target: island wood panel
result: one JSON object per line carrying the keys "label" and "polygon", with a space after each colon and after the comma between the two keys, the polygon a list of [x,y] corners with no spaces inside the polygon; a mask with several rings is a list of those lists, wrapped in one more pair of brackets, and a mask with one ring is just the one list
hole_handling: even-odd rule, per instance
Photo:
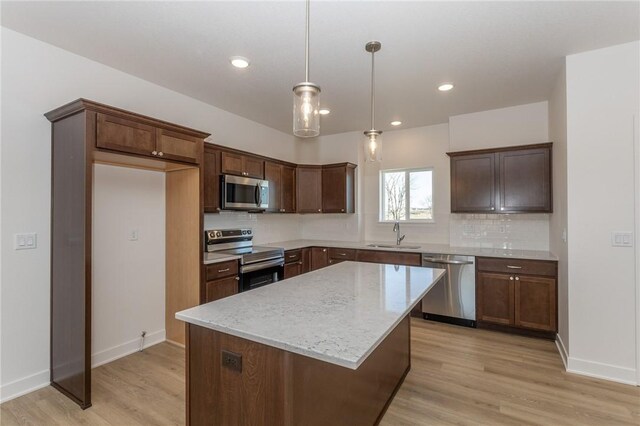
{"label": "island wood panel", "polygon": [[[285,351],[195,325],[187,324],[187,426],[194,426],[218,424],[231,425],[336,425],[373,425],[379,422],[410,369],[410,317],[405,317],[368,357],[358,369],[354,370]],[[222,365],[222,350],[242,355],[242,372],[237,371]]]}
{"label": "island wood panel", "polygon": [[201,233],[200,194],[200,170],[195,168],[166,172],[166,260],[166,281],[165,320],[166,340],[185,345],[184,327],[183,323],[175,318],[176,312],[198,305],[200,301],[200,263],[202,254],[200,237]]}

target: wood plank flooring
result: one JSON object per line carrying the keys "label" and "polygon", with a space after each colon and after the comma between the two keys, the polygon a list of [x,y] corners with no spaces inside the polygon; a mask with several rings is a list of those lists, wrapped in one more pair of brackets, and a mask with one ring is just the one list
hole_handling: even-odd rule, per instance
{"label": "wood plank flooring", "polygon": [[[469,329],[413,319],[412,324],[412,369],[381,422],[383,426],[414,425],[640,425],[640,388],[565,373],[554,343],[546,341],[482,330]],[[184,425],[184,350],[165,342],[93,370],[93,407],[84,411],[52,388],[48,387],[0,405],[0,422],[2,426],[27,425]]]}

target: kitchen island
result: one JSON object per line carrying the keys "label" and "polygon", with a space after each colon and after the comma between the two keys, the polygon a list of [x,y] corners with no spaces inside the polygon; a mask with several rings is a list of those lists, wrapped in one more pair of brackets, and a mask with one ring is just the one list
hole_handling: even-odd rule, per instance
{"label": "kitchen island", "polygon": [[377,424],[410,368],[410,341],[409,312],[444,274],[444,270],[427,268],[353,262],[346,262],[176,313],[176,318],[187,322],[187,424],[342,425]]}

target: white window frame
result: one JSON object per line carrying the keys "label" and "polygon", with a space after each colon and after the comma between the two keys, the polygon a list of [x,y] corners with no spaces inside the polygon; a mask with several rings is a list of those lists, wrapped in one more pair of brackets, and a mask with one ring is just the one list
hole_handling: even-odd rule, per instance
{"label": "white window frame", "polygon": [[378,223],[385,224],[396,222],[393,220],[384,220],[384,177],[385,173],[404,172],[405,174],[405,186],[408,190],[406,192],[406,217],[410,217],[410,195],[409,176],[411,172],[421,172],[428,171],[432,173],[432,202],[431,206],[433,219],[412,219],[400,220],[400,223],[405,224],[431,224],[435,223],[434,179],[435,175],[433,167],[417,167],[415,168],[401,168],[380,170],[379,175],[379,189],[378,212]]}

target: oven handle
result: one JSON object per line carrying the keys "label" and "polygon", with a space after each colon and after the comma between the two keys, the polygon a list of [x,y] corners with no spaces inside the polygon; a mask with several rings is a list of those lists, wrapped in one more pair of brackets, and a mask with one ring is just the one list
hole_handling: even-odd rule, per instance
{"label": "oven handle", "polygon": [[252,264],[241,266],[240,273],[247,273],[256,271],[276,266],[283,266],[285,262],[283,258],[280,258],[272,260],[263,262],[259,262]]}
{"label": "oven handle", "polygon": [[261,205],[262,197],[261,190],[261,186],[259,182],[257,185],[256,183],[255,194],[255,198],[256,204],[259,208]]}

